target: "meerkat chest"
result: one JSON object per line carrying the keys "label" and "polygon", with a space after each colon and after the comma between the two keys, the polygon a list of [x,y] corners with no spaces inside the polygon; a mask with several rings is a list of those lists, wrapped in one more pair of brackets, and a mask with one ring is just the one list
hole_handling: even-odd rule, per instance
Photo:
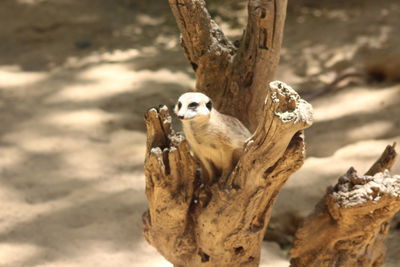
{"label": "meerkat chest", "polygon": [[203,124],[189,123],[188,127],[184,127],[185,134],[191,144],[192,143],[201,146],[205,147],[209,147],[211,149],[218,149],[219,147],[218,145],[220,140],[218,132],[207,124]]}
{"label": "meerkat chest", "polygon": [[193,123],[184,127],[184,131],[190,145],[194,153],[205,158],[211,159],[214,161],[218,159],[223,160],[224,154],[231,152],[229,148],[226,143],[227,143],[226,136],[220,131],[209,125],[199,125]]}

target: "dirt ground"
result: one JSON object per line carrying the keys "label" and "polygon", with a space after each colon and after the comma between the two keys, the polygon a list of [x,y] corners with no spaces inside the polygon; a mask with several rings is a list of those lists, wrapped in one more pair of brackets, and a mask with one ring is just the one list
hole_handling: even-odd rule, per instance
{"label": "dirt ground", "polygon": [[[145,242],[141,234],[141,215],[146,208],[143,168],[145,137],[143,114],[147,108],[161,104],[173,105],[179,94],[194,86],[194,77],[180,47],[176,25],[165,0],[2,0],[0,4],[0,239],[0,267],[56,266],[92,266],[103,267],[126,266],[172,266]],[[311,101],[315,109],[316,122],[306,133],[308,157],[302,169],[292,177],[281,192],[273,217],[273,227],[285,229],[284,220],[290,214],[307,215],[329,186],[352,165],[361,172],[365,172],[387,145],[400,140],[400,4],[397,0],[375,1],[327,1],[303,0],[290,2],[278,78],[292,85]],[[227,34],[234,39],[240,35],[246,19],[243,1],[214,0],[209,3],[210,10]],[[288,248],[281,249],[276,242],[264,242],[261,266],[288,266]],[[400,266],[400,229],[397,218],[387,242],[389,248],[386,266]],[[363,73],[340,83],[334,91],[311,97],[339,74],[347,72]],[[394,166],[394,173],[400,173],[400,163]]]}

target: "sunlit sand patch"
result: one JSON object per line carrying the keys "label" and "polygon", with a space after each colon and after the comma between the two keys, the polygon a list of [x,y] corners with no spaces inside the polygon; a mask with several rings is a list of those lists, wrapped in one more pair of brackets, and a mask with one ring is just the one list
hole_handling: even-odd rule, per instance
{"label": "sunlit sand patch", "polygon": [[346,134],[349,138],[355,141],[364,139],[377,138],[384,135],[394,129],[394,123],[390,121],[373,121],[373,122],[362,125],[362,126],[350,129]]}
{"label": "sunlit sand patch", "polygon": [[109,121],[110,119],[114,119],[118,116],[103,111],[99,109],[84,109],[80,110],[68,111],[63,111],[55,112],[47,116],[45,116],[40,119],[40,122],[43,123],[59,127],[65,127],[68,129],[75,129],[84,131],[86,127],[87,128],[94,128],[102,126],[102,123]]}
{"label": "sunlit sand patch", "polygon": [[[400,136],[389,139],[381,140],[368,140],[356,142],[347,146],[343,147],[339,149],[335,152],[334,157],[341,159],[349,164],[353,163],[354,167],[357,169],[364,170],[366,171],[372,164],[381,154],[388,144],[392,144],[396,141],[399,146],[400,142]],[[395,173],[400,173],[400,161],[397,160],[392,170]],[[398,145],[396,149],[398,152]],[[351,160],[352,162],[348,161]]]}
{"label": "sunlit sand patch", "polygon": [[176,47],[177,47],[178,43],[178,39],[174,38],[172,38],[168,35],[164,35],[160,34],[155,40],[156,43],[160,45],[162,45],[167,49],[172,49]]}
{"label": "sunlit sand patch", "polygon": [[[123,130],[119,130],[112,133],[110,137],[110,144],[108,147],[108,153],[114,155],[110,159],[110,163],[117,167],[124,168],[131,166],[143,166],[144,158],[146,149],[145,145],[146,143],[146,136],[143,132]],[[140,169],[141,173],[143,170],[141,167]],[[121,161],[121,158],[125,160]]]}
{"label": "sunlit sand patch", "polygon": [[44,72],[27,72],[22,70],[17,66],[0,66],[0,90],[5,89],[8,87],[18,87],[25,86],[42,81],[48,77],[48,74]]}
{"label": "sunlit sand patch", "polygon": [[[32,153],[47,153],[66,152],[74,150],[80,148],[88,142],[88,140],[84,140],[75,136],[60,135],[57,133],[48,133],[39,131],[36,129],[23,130],[16,131],[4,137],[5,141],[15,144],[19,148],[18,153],[19,158],[15,159],[15,152],[7,155],[5,162],[0,162],[0,166],[3,164],[9,165],[7,166],[14,165],[21,161],[22,156],[27,152]],[[0,155],[2,150],[0,147]],[[10,164],[10,159],[12,161]]]}
{"label": "sunlit sand patch", "polygon": [[157,266],[164,267],[170,267],[174,266],[170,263],[159,254],[154,247],[150,246],[143,238],[141,232],[140,235],[140,239],[137,239],[135,246],[136,245],[137,246],[136,253],[135,262],[137,262],[138,266],[149,267]]}
{"label": "sunlit sand patch", "polygon": [[99,64],[107,62],[120,63],[130,60],[134,58],[140,54],[140,53],[137,49],[133,49],[121,50],[118,49],[111,52],[94,52],[88,56],[82,57],[69,57],[64,65],[64,67],[71,69],[72,68],[78,68],[93,64]]}
{"label": "sunlit sand patch", "polygon": [[264,242],[262,243],[261,254],[261,258],[260,267],[285,267],[289,266],[289,261],[285,256],[282,250],[280,249],[278,244],[273,242]]}
{"label": "sunlit sand patch", "polygon": [[400,86],[396,86],[383,89],[375,89],[375,90],[360,88],[350,90],[339,95],[336,95],[321,99],[313,103],[315,117],[315,121],[323,121],[336,119],[347,115],[374,112],[381,110],[386,106],[394,103],[400,94]]}
{"label": "sunlit sand patch", "polygon": [[2,169],[9,168],[16,166],[21,163],[26,159],[26,156],[23,151],[15,147],[4,147],[0,146],[0,174]]}
{"label": "sunlit sand patch", "polygon": [[194,83],[193,79],[188,74],[181,72],[174,72],[167,69],[162,69],[154,71],[147,70],[133,71],[128,65],[122,64],[101,64],[90,68],[77,76],[83,82],[68,86],[59,92],[47,99],[47,103],[56,103],[66,101],[85,101],[102,99],[114,95],[141,89],[146,82],[152,82],[155,80],[159,83],[175,83],[185,87],[193,87]]}
{"label": "sunlit sand patch", "polygon": [[[343,147],[337,150],[333,156],[321,158],[311,157],[307,158],[302,168],[291,177],[285,185],[281,192],[273,212],[277,214],[288,212],[295,212],[306,216],[313,210],[315,206],[325,193],[328,186],[332,186],[336,183],[338,178],[346,172],[352,166],[360,173],[365,173],[381,154],[387,145],[391,144],[395,141],[400,143],[400,136],[392,139],[360,141]],[[392,173],[396,174],[400,173],[400,162],[397,162],[392,169]]]}
{"label": "sunlit sand patch", "polygon": [[155,17],[144,14],[140,14],[136,16],[136,19],[140,24],[144,25],[148,25],[155,26],[160,25],[164,23],[166,19],[163,16]]}
{"label": "sunlit sand patch", "polygon": [[47,100],[48,103],[56,103],[66,101],[86,101],[99,99],[131,90],[133,80],[135,79],[134,72],[129,70],[127,67],[119,64],[101,64],[90,68],[87,70],[80,73],[77,78],[80,82],[64,87],[61,91],[51,96]]}
{"label": "sunlit sand patch", "polygon": [[61,156],[63,163],[63,169],[68,172],[69,176],[76,177],[80,179],[97,179],[101,177],[105,177],[110,176],[113,172],[112,165],[109,164],[109,156],[105,150],[99,148],[97,149],[94,147],[90,147],[90,149],[82,147],[84,148],[78,150],[67,153],[62,154]]}
{"label": "sunlit sand patch", "polygon": [[40,247],[33,245],[28,244],[10,243],[4,243],[0,244],[0,266],[20,266],[19,264],[23,263],[24,262],[28,259],[40,253],[41,251]]}
{"label": "sunlit sand patch", "polygon": [[18,0],[16,1],[20,4],[33,5],[38,4],[47,0]]}
{"label": "sunlit sand patch", "polygon": [[[369,167],[373,164],[383,151],[387,145],[391,144],[395,141],[400,142],[400,137],[386,140],[369,140],[357,142],[343,147],[337,150],[332,156],[323,158],[311,157],[307,158],[302,168],[294,174],[292,179],[289,179],[284,188],[298,188],[300,182],[302,186],[311,186],[315,189],[320,183],[322,187],[318,189],[324,190],[329,185],[328,181],[323,182],[320,177],[330,177],[331,180],[335,181],[339,176],[345,172],[352,166],[361,172],[366,172]],[[397,162],[393,169],[394,173],[399,172],[400,170],[400,162]]]}

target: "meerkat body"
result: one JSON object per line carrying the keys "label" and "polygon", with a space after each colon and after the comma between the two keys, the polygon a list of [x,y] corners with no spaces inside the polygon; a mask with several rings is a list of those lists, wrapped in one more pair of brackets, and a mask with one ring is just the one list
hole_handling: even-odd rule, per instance
{"label": "meerkat body", "polygon": [[220,176],[224,177],[228,175],[242,154],[243,148],[245,141],[251,135],[247,128],[237,119],[233,117],[219,113],[216,109],[212,108],[211,100],[206,95],[199,93],[185,93],[179,98],[178,103],[175,108],[175,112],[182,121],[184,133],[193,152],[200,162],[203,169],[203,173],[208,180],[212,180]]}

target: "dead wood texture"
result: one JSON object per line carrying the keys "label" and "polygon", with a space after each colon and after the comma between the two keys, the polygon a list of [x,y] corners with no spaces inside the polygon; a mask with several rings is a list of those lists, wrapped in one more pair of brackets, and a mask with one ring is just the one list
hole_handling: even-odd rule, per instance
{"label": "dead wood texture", "polygon": [[400,210],[400,176],[391,176],[388,170],[393,164],[396,154],[394,145],[387,147],[383,154],[364,176],[359,176],[356,171],[352,168],[340,178],[337,184],[332,188],[328,188],[326,195],[317,206],[313,214],[306,218],[302,225],[297,231],[294,246],[291,252],[291,267],[306,267],[360,266],[365,267],[382,265],[386,251],[385,246],[383,242],[388,232],[390,222],[395,214]]}
{"label": "dead wood texture", "polygon": [[151,109],[146,113],[147,136],[147,150],[145,162],[146,191],[150,209],[143,216],[145,238],[168,260],[176,266],[194,267],[199,266],[258,266],[260,255],[260,247],[273,205],[280,189],[291,174],[302,165],[304,158],[304,143],[302,130],[310,126],[312,122],[312,107],[289,86],[279,81],[272,82],[279,58],[287,0],[248,0],[248,23],[240,41],[232,43],[210,17],[203,0],[168,0],[181,32],[182,47],[196,75],[196,89],[212,98],[216,110],[239,118],[255,134],[246,142],[243,154],[230,176],[211,185],[202,185],[197,164],[190,154],[188,144],[182,136],[171,129],[171,119],[165,106]]}
{"label": "dead wood texture", "polygon": [[213,99],[215,107],[221,112],[236,117],[246,125],[251,131],[255,130],[263,113],[262,105],[267,93],[266,89],[268,82],[272,81],[279,61],[280,50],[286,13],[287,0],[248,0],[248,21],[247,26],[240,41],[232,43],[223,33],[219,27],[211,18],[205,6],[205,0],[168,0],[181,32],[181,43],[187,57],[195,72],[196,78],[196,90],[204,93]]}
{"label": "dead wood texture", "polygon": [[311,106],[299,97],[295,91],[283,82],[271,82],[263,110],[263,119],[254,134],[245,144],[245,151],[236,167],[227,180],[220,180],[209,187],[204,187],[196,174],[196,164],[190,154],[188,144],[182,136],[171,129],[171,119],[165,106],[157,109],[150,109],[146,115],[146,121],[148,136],[146,162],[145,160],[146,192],[149,203],[149,211],[143,215],[145,237],[164,257],[177,266],[258,266],[260,255],[260,247],[277,194],[289,176],[302,165],[304,157],[304,146],[302,130],[310,126],[312,122],[312,113]]}

